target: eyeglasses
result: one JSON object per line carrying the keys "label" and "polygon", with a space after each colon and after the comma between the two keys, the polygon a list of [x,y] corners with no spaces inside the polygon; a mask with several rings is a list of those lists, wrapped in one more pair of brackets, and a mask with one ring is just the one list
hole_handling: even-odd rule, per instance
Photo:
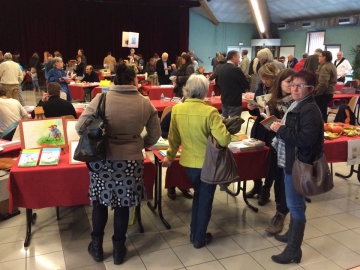
{"label": "eyeglasses", "polygon": [[311,87],[313,85],[298,84],[291,84],[290,87],[293,88],[298,88],[303,89],[307,87]]}

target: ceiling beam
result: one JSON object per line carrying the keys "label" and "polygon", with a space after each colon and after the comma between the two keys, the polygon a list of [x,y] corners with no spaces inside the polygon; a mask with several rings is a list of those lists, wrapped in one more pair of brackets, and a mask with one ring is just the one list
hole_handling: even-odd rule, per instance
{"label": "ceiling beam", "polygon": [[255,11],[252,2],[252,0],[248,0],[249,5],[251,9],[254,20],[257,27],[260,38],[270,38],[272,37],[271,30],[271,19],[270,14],[266,0],[257,0],[257,1],[260,11],[262,19],[265,29],[264,33],[261,32],[260,29],[258,22],[256,18]]}
{"label": "ceiling beam", "polygon": [[199,0],[200,4],[202,7],[206,12],[210,18],[210,19],[214,25],[218,25],[219,23],[215,16],[207,4],[204,0]]}

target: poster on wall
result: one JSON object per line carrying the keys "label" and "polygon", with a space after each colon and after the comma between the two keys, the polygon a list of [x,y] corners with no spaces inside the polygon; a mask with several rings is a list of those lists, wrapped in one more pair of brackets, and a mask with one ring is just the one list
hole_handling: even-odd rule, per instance
{"label": "poster on wall", "polygon": [[139,33],[133,32],[122,32],[122,47],[134,48],[138,48],[139,42]]}

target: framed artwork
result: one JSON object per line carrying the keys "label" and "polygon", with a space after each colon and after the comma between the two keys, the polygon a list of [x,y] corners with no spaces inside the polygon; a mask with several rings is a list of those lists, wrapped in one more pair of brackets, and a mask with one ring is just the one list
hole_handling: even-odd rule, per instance
{"label": "framed artwork", "polygon": [[25,149],[57,147],[63,148],[68,146],[67,136],[65,131],[66,123],[64,117],[59,117],[57,118],[38,119],[30,120],[23,120],[19,121],[21,144],[21,148]]}
{"label": "framed artwork", "polygon": [[128,45],[129,48],[138,48],[139,42],[139,33],[129,32],[129,36]]}
{"label": "framed artwork", "polygon": [[78,140],[76,141],[69,141],[69,164],[83,164],[84,162],[76,160],[73,159],[75,150],[79,142]]}
{"label": "framed artwork", "polygon": [[129,43],[129,32],[122,32],[122,47],[128,47]]}
{"label": "framed artwork", "polygon": [[67,139],[69,142],[74,141],[79,141],[80,138],[76,131],[75,126],[78,120],[76,119],[66,119],[66,133]]}

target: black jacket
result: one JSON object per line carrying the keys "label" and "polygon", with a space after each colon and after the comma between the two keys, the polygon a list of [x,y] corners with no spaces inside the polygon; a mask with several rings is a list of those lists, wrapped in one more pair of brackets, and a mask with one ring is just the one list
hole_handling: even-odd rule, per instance
{"label": "black jacket", "polygon": [[76,65],[74,69],[74,70],[76,74],[76,76],[81,77],[84,75],[85,71],[85,65],[82,61],[81,63]]}
{"label": "black jacket", "polygon": [[215,79],[216,84],[220,85],[219,84],[219,77],[218,79],[219,73],[224,64],[226,64],[227,60],[225,57],[224,59],[223,59],[216,63],[215,67],[214,65],[214,70],[212,74],[209,79],[209,80],[213,80]]}
{"label": "black jacket", "polygon": [[221,91],[221,99],[222,103],[228,106],[242,106],[242,93],[245,93],[245,90],[249,89],[249,83],[244,74],[242,70],[238,67],[231,63],[224,64],[219,73],[219,83]]}
{"label": "black jacket", "polygon": [[[162,59],[159,59],[156,63],[156,71],[158,76],[158,80],[160,85],[166,85],[171,84],[171,81],[169,79],[171,71],[172,70],[168,70],[168,75],[165,75],[164,65]],[[167,67],[170,67],[171,65],[171,63],[168,59],[167,61]]]}
{"label": "black jacket", "polygon": [[324,135],[324,128],[322,116],[313,96],[311,95],[300,103],[291,111],[287,115],[285,125],[280,126],[276,136],[285,141],[285,148],[286,158],[285,160],[286,166],[285,170],[287,174],[291,174],[293,165],[295,160],[295,145],[298,149],[298,157],[300,161],[310,164],[323,153]]}
{"label": "black jacket", "polygon": [[190,76],[194,73],[194,66],[191,64],[186,67],[185,65],[180,68],[177,73],[176,84],[176,85],[173,90],[176,95],[176,97],[183,97],[183,95],[182,90]]}
{"label": "black jacket", "polygon": [[82,81],[89,82],[99,82],[99,77],[97,73],[93,71],[89,74],[87,73],[86,72],[84,78],[80,81],[84,82]]}
{"label": "black jacket", "polygon": [[[48,101],[44,102],[40,100],[40,101],[37,106],[42,106],[45,114],[45,118],[56,117],[64,116],[69,115],[73,115],[77,120],[77,115],[73,105],[68,101],[61,99],[60,96],[56,95],[54,96],[50,96]],[[33,119],[35,116],[34,110],[31,114]]]}

